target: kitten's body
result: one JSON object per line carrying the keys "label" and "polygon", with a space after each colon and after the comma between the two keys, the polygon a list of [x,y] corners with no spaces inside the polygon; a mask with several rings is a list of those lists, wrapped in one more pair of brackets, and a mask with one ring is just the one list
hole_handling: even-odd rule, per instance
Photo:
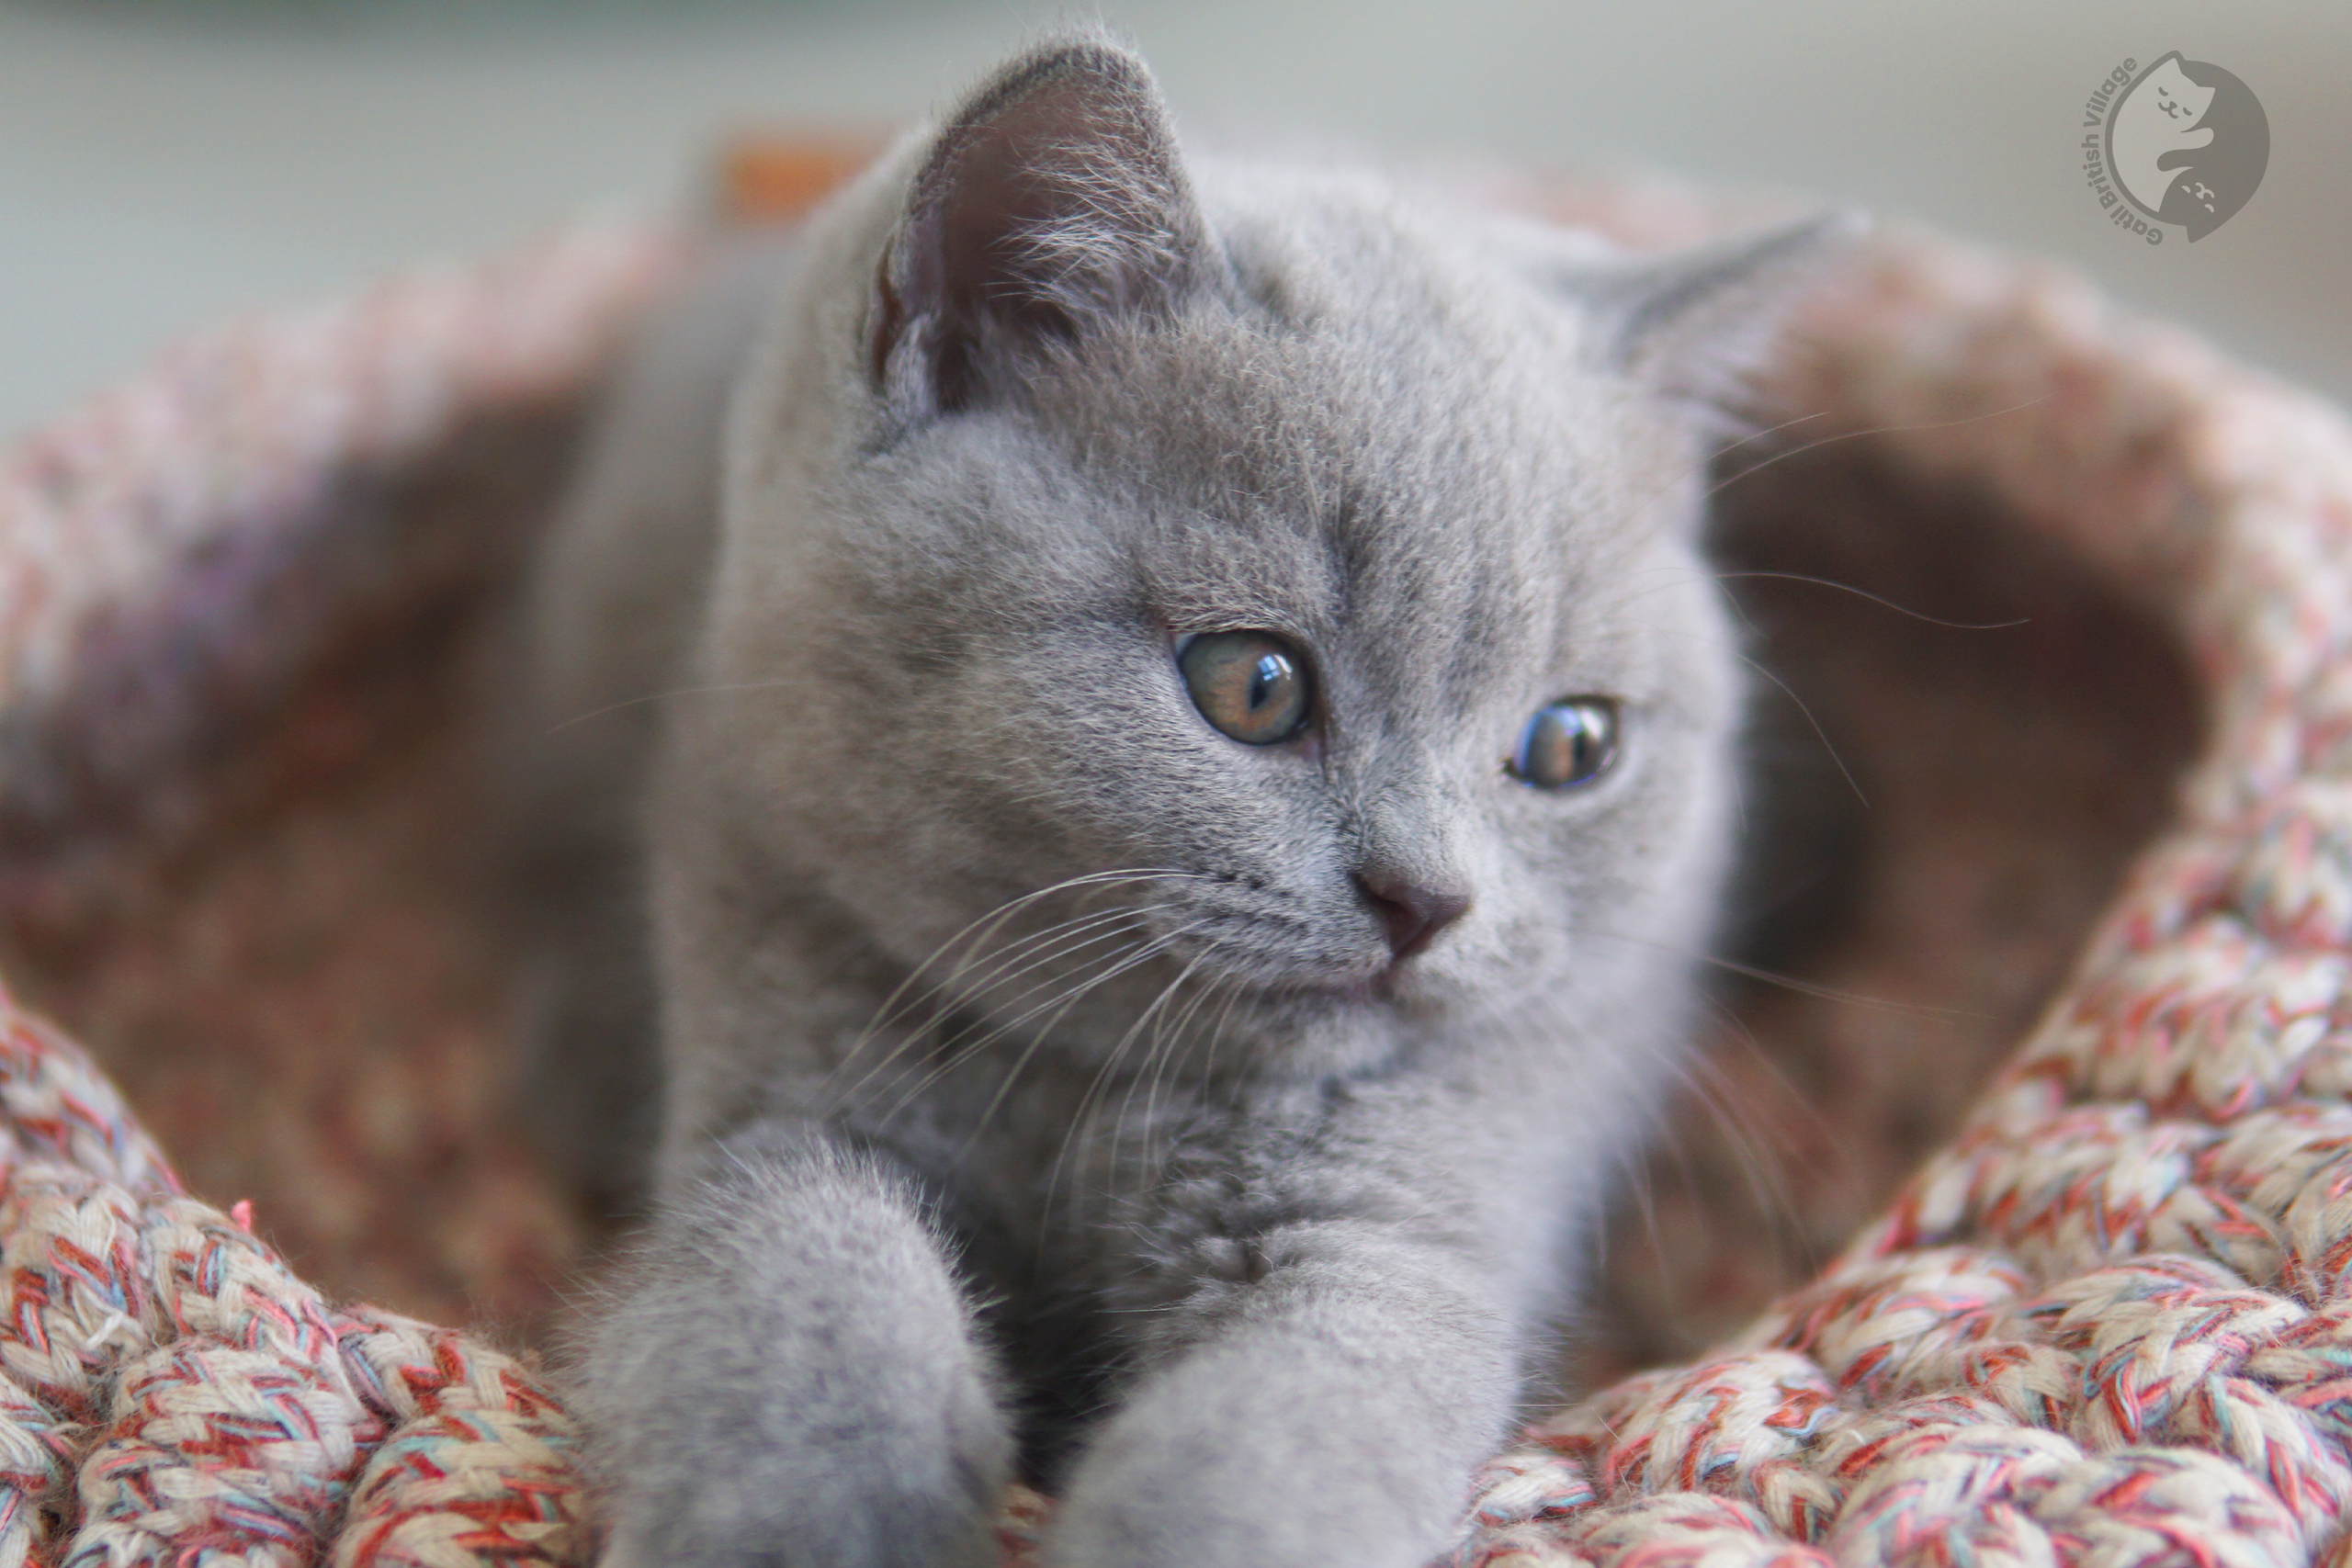
{"label": "kitten's body", "polygon": [[[1572,247],[1517,225],[1428,213],[1359,175],[1182,164],[1133,61],[1086,42],[1019,61],[933,141],[913,141],[827,210],[786,254],[747,263],[679,314],[639,359],[541,585],[548,711],[565,717],[678,689],[567,759],[590,859],[632,865],[627,802],[643,792],[667,1080],[650,1236],[593,1344],[586,1396],[617,1481],[615,1562],[975,1565],[992,1554],[984,1520],[1020,1447],[1065,1499],[1046,1551],[1056,1568],[1408,1566],[1442,1544],[1470,1466],[1502,1436],[1537,1325],[1555,1303],[1608,1170],[1639,1133],[1685,1017],[1690,954],[1705,942],[1724,847],[1737,659],[1690,537],[1701,435],[1679,394],[1765,275],[1808,242],[1654,276],[1579,269]],[[1265,627],[1312,662],[1313,724],[1282,745],[1242,746],[1204,723],[1173,657],[1188,636]],[[580,892],[560,1043],[620,1053],[644,987],[628,963],[633,874]],[[1505,773],[1526,715],[1573,694],[1607,694],[1627,720],[1617,765],[1587,786],[1546,794]],[[703,451],[754,299],[775,299],[729,410],[723,486],[675,451]],[[640,629],[626,649],[598,636],[619,615]]]}

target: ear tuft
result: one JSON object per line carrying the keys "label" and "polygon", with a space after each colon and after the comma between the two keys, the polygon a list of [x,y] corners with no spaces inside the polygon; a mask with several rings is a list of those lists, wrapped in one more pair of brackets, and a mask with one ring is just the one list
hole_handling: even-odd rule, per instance
{"label": "ear tuft", "polygon": [[1012,62],[973,95],[943,126],[911,186],[904,213],[882,257],[869,324],[869,356],[877,390],[918,412],[954,412],[998,390],[1024,357],[1049,344],[1077,342],[1107,319],[1168,313],[1199,277],[1205,235],[1157,87],[1136,57],[1096,38],[1057,40]]}
{"label": "ear tuft", "polygon": [[1692,251],[1623,265],[1577,267],[1560,280],[1590,310],[1598,326],[1595,352],[1604,364],[1669,396],[1724,407],[1738,400],[1741,378],[1758,365],[1792,309],[1859,244],[1871,227],[1867,218],[1851,210],[1838,210]]}

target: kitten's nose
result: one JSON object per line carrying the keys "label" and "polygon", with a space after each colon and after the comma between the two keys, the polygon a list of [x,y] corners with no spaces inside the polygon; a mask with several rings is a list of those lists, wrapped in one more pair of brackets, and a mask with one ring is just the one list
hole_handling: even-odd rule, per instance
{"label": "kitten's nose", "polygon": [[1467,894],[1432,889],[1383,872],[1357,872],[1354,878],[1363,896],[1385,930],[1394,962],[1401,963],[1424,950],[1442,929],[1462,917],[1471,906]]}

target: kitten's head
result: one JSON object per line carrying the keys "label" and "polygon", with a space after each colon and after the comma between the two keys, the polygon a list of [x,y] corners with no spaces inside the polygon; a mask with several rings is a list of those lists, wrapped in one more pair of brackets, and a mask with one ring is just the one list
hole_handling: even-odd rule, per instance
{"label": "kitten's head", "polygon": [[755,823],[761,874],[819,888],[836,912],[910,965],[948,950],[931,975],[974,1010],[1081,1048],[1183,1040],[1186,1061],[1335,1063],[1389,1049],[1440,1025],[1542,1003],[1546,1020],[1604,1030],[1703,942],[1724,838],[1740,662],[1693,541],[1708,399],[1760,342],[1831,227],[1820,224],[1664,265],[1631,265],[1533,227],[1429,208],[1363,175],[1186,163],[1140,63],[1086,39],[1033,51],[869,177],[814,229],[802,273],[734,412],[728,525],[707,654],[712,682],[746,690],[691,712],[691,765]]}

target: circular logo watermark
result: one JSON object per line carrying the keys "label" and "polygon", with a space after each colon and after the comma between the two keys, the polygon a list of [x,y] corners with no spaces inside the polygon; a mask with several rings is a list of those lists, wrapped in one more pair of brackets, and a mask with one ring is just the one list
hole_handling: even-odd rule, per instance
{"label": "circular logo watermark", "polygon": [[2109,221],[2154,245],[2163,243],[2166,224],[2183,229],[2192,243],[2239,212],[2257,188],[2267,169],[2270,141],[2267,118],[2258,99],[2240,78],[2220,66],[2186,60],[2176,51],[2142,70],[2133,59],[2123,60],[2086,102],[2082,142],[2086,178]]}

